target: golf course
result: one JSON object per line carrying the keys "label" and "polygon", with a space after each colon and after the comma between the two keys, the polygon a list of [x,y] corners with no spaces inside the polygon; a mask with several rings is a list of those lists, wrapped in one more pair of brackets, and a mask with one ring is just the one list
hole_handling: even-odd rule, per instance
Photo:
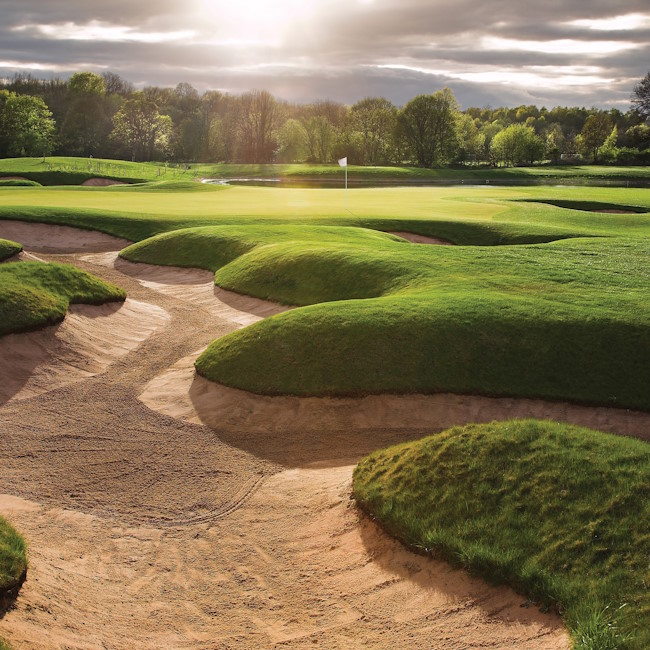
{"label": "golf course", "polygon": [[[343,189],[343,171],[335,165],[167,165],[75,158],[0,159],[0,604],[0,639],[23,648],[280,647],[432,647],[431,638],[444,638],[447,647],[607,650],[642,650],[650,646],[650,575],[650,200],[648,167],[569,166],[464,170],[350,166],[366,184]],[[245,181],[275,178],[265,186]]]}

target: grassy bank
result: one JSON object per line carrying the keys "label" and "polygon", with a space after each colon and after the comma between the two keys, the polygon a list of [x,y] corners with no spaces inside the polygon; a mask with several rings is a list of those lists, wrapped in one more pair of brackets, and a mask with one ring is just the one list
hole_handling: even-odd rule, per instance
{"label": "grassy bank", "polygon": [[[20,175],[45,185],[77,185],[90,178],[98,177],[130,182],[211,178],[226,179],[281,179],[289,181],[334,181],[342,179],[343,170],[336,164],[262,164],[190,163],[185,165],[167,164],[162,162],[140,163],[119,160],[66,157],[48,157],[45,161],[41,158],[0,159],[0,176]],[[571,181],[627,181],[650,180],[650,166],[550,165],[510,168],[463,167],[458,168],[427,169],[405,166],[352,166],[348,168],[349,179],[371,182],[461,182],[512,181],[516,182]]]}
{"label": "grassy bank", "polygon": [[8,240],[0,239],[0,262],[9,258],[21,252],[23,248],[21,244]]}
{"label": "grassy bank", "polygon": [[428,438],[374,453],[360,462],[354,473],[354,494],[358,502],[388,530],[411,547],[437,555],[492,582],[508,584],[540,603],[559,607],[579,649],[640,649],[650,648],[650,593],[647,587],[650,546],[650,447],[647,443],[553,422],[522,421],[458,427]]}
{"label": "grassy bank", "polygon": [[27,570],[26,543],[17,531],[11,526],[7,520],[0,516],[0,602],[4,599],[15,595],[23,581]]}
{"label": "grassy bank", "polygon": [[96,304],[124,300],[126,296],[124,291],[72,266],[57,264],[48,264],[37,262],[10,262],[0,266],[0,336],[31,330],[55,323],[63,319],[71,303]]}

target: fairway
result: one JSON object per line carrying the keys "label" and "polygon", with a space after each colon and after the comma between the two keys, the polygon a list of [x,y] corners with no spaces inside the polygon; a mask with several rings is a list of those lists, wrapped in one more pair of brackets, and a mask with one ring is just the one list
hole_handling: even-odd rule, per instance
{"label": "fairway", "polygon": [[[12,431],[34,425],[39,446],[54,451],[61,443],[48,432],[61,426],[56,404],[63,395],[69,411],[62,428],[74,433],[63,454],[37,466],[26,464],[32,442],[21,433],[13,442],[14,455],[5,457],[8,480],[26,476],[24,495],[36,499],[38,486],[52,470],[48,499],[67,508],[111,512],[139,530],[145,584],[124,573],[105,592],[119,634],[132,635],[132,606],[124,607],[124,584],[134,603],[164,598],[168,569],[176,562],[177,542],[147,537],[143,531],[179,527],[182,547],[191,550],[182,563],[183,584],[198,594],[201,609],[234,608],[233,622],[202,615],[199,626],[212,634],[238,635],[237,620],[248,620],[262,579],[275,600],[290,601],[313,540],[293,535],[317,522],[318,553],[346,534],[346,553],[330,555],[303,588],[310,597],[331,592],[336,611],[350,603],[375,617],[385,608],[362,595],[381,582],[381,597],[395,599],[389,609],[406,620],[443,616],[446,632],[459,639],[496,638],[530,648],[564,648],[570,643],[558,616],[520,609],[521,595],[497,593],[459,573],[440,586],[441,567],[406,552],[346,505],[353,464],[370,451],[444,428],[430,423],[489,421],[489,413],[556,413],[559,419],[602,423],[603,428],[643,437],[650,404],[650,198],[644,189],[557,187],[389,187],[350,189],[347,212],[343,190],[207,185],[185,180],[112,187],[0,187],[0,238],[7,258],[23,248],[47,259],[46,269],[22,261],[0,266],[2,275],[49,294],[57,310],[30,301],[25,323],[7,323],[7,333],[58,320],[65,314],[75,274],[51,262],[71,263],[103,280],[91,288],[103,300],[138,299],[106,320],[72,312],[60,330],[70,348],[48,360],[39,350],[38,366],[21,353],[21,371],[7,385],[3,415]],[[588,602],[579,597],[580,582],[531,577],[515,562],[504,562],[498,578],[543,603],[566,605],[565,623],[576,638],[592,623],[599,635],[609,619],[597,614],[605,605],[594,577]],[[37,539],[42,584],[58,584],[58,565],[39,541],[46,530],[59,548],[70,531],[44,511],[30,511],[10,502],[3,507],[26,537]],[[129,530],[109,533],[104,523],[94,562],[128,566]],[[273,638],[285,641],[300,630],[317,631],[329,624],[332,611],[302,606],[291,609],[294,623]],[[498,626],[473,604],[459,613],[453,594],[429,603],[430,594],[450,586],[469,603],[485,599],[520,627]],[[336,642],[386,643],[352,617]],[[89,552],[90,519],[73,523],[75,542],[64,566],[71,568],[75,557]],[[219,575],[232,573],[231,558],[256,577],[253,583],[214,589]],[[99,606],[95,592],[73,581],[61,593],[77,607]],[[179,641],[167,624],[163,636],[139,635],[142,647]],[[20,612],[8,619],[10,633],[34,639]],[[447,246],[412,243],[395,233],[418,234],[454,244]],[[407,622],[390,631],[396,645],[408,643],[413,626]],[[252,561],[239,540],[248,537],[266,560]],[[361,569],[375,567],[361,580],[363,594],[350,596]],[[207,548],[220,550],[208,570],[203,562]],[[606,585],[601,592],[619,600],[624,590]],[[473,546],[466,567],[483,566]],[[225,516],[234,535],[224,537],[218,522]],[[110,344],[101,358],[95,330]],[[274,576],[279,565],[286,567],[288,585]],[[157,566],[143,565],[158,544]],[[604,444],[603,468],[615,458]],[[207,526],[205,537],[189,537],[198,526]],[[85,486],[84,492],[70,491],[71,479]],[[58,610],[67,627],[77,620]],[[644,622],[642,601],[633,615]],[[183,625],[196,625],[174,609]],[[367,554],[389,560],[368,563]],[[477,623],[467,628],[465,614]]]}

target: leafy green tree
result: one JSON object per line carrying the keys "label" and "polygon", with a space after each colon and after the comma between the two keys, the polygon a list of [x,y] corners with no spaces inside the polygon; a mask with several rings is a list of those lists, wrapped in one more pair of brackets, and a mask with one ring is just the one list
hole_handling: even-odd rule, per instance
{"label": "leafy green tree", "polygon": [[18,94],[10,92],[3,95],[0,114],[0,153],[5,156],[14,157],[49,155],[53,151],[56,138],[56,125],[46,104],[40,97]]}
{"label": "leafy green tree", "polygon": [[457,122],[456,118],[459,108],[451,90],[446,88],[431,95],[420,95],[408,102],[400,112],[398,117],[416,160],[418,166],[427,167],[446,164],[454,157],[458,149]]}
{"label": "leafy green tree", "polygon": [[607,162],[612,162],[616,161],[618,150],[617,144],[618,142],[618,130],[615,125],[612,130],[599,150],[599,155],[601,160]]}
{"label": "leafy green tree", "polygon": [[279,130],[278,135],[278,143],[279,147],[277,155],[278,161],[287,163],[294,162],[300,162],[304,160],[307,154],[307,134],[303,125],[297,119],[289,118]]}
{"label": "leafy green tree", "polygon": [[110,131],[110,121],[107,117],[104,106],[105,84],[103,77],[91,72],[74,73],[68,83],[70,98],[69,106],[61,128],[61,138],[66,149],[70,154],[86,156],[99,153]]}
{"label": "leafy green tree", "polygon": [[637,112],[646,119],[650,119],[650,72],[648,72],[642,80],[635,86],[632,97],[632,103]]}
{"label": "leafy green tree", "polygon": [[315,116],[306,121],[304,124],[305,131],[307,136],[306,141],[308,152],[308,161],[313,162],[326,163],[332,161],[332,153],[336,138],[336,130],[327,118],[323,116]]}
{"label": "leafy green tree", "polygon": [[584,151],[593,157],[595,163],[598,159],[598,151],[605,141],[612,129],[612,125],[610,119],[606,113],[602,112],[592,114],[588,117],[580,134],[580,143]]}
{"label": "leafy green tree", "polygon": [[391,137],[397,114],[397,110],[391,102],[384,98],[366,98],[352,106],[349,115],[349,119],[352,129],[359,133],[361,145],[361,158],[360,163],[374,165],[387,162],[390,150]]}
{"label": "leafy green tree", "polygon": [[141,93],[134,98],[126,101],[114,117],[112,136],[115,140],[129,149],[134,160],[141,161],[147,161],[152,160],[156,149],[164,153],[168,148],[172,129],[172,121],[169,116],[160,114],[157,105],[153,102],[146,99]]}
{"label": "leafy green tree", "polygon": [[531,164],[541,159],[544,153],[544,143],[535,133],[532,127],[519,124],[513,124],[495,135],[491,143],[491,153],[496,161],[510,165]]}
{"label": "leafy green tree", "polygon": [[68,82],[68,87],[71,92],[77,95],[103,96],[106,90],[104,78],[97,74],[90,72],[80,72],[72,75]]}
{"label": "leafy green tree", "polygon": [[484,151],[485,141],[485,135],[479,132],[475,122],[470,115],[459,113],[457,116],[457,129],[459,146],[458,155],[458,162],[478,161],[482,156]]}

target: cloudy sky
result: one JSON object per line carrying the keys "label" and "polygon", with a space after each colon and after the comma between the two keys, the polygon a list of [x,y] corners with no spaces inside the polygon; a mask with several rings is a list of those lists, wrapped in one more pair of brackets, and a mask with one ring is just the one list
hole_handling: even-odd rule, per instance
{"label": "cloudy sky", "polygon": [[400,105],[416,94],[450,86],[464,107],[527,104],[617,106],[625,111],[633,85],[650,70],[650,5],[647,0],[481,0],[176,0],[102,0],[0,0],[0,77],[10,77],[16,72],[29,72],[37,76],[68,76],[77,70],[115,71],[137,85],[172,85],[187,80],[200,90],[219,89],[236,93],[255,88],[266,89],[285,99],[298,102],[327,98],[351,103],[365,96],[383,95]]}

